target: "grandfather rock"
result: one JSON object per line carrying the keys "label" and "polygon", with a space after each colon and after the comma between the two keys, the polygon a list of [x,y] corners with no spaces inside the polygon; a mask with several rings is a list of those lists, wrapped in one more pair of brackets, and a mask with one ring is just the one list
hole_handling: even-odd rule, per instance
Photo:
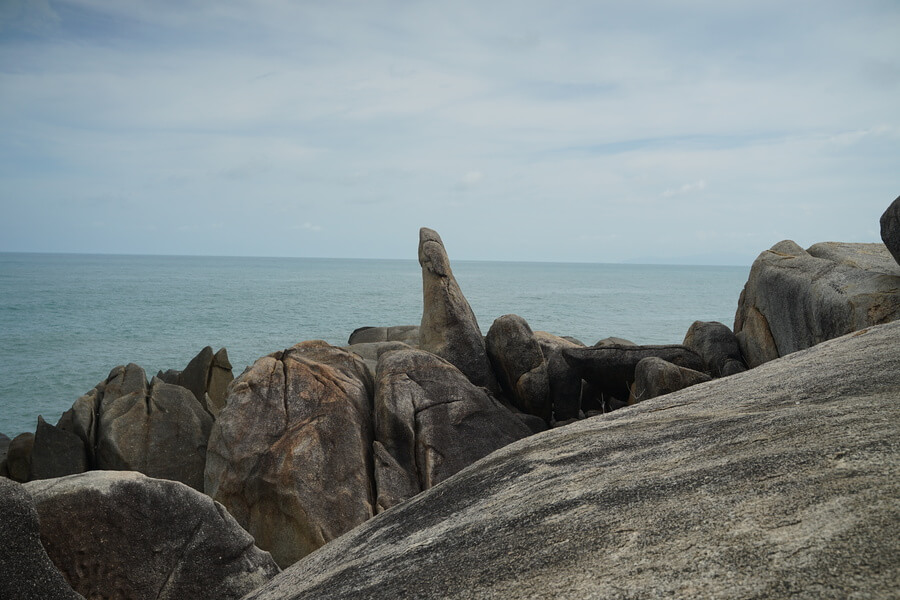
{"label": "grandfather rock", "polygon": [[509,314],[499,317],[494,321],[485,338],[486,351],[503,390],[511,401],[519,410],[542,418],[548,424],[553,416],[553,410],[548,369],[541,347],[527,322],[521,316]]}
{"label": "grandfather rock", "polygon": [[191,393],[184,387],[168,384],[154,378],[147,392],[137,391],[111,399],[105,395],[99,409],[95,463],[97,469],[138,471],[151,477],[180,481],[198,490],[203,490],[207,443],[213,420]]}
{"label": "grandfather rock", "polygon": [[477,460],[498,449],[531,433],[526,425],[481,388],[472,384],[455,366],[433,354],[419,350],[409,349],[384,353],[379,360],[376,381],[375,412],[376,442],[375,472],[378,510],[383,511],[446,479]]}
{"label": "grandfather rock", "polygon": [[715,377],[722,377],[742,372],[747,370],[740,348],[738,340],[734,333],[725,325],[719,322],[711,322],[695,321],[688,330],[683,341],[683,345],[700,355],[706,366],[705,370]]}
{"label": "grandfather rock", "polygon": [[486,353],[484,341],[475,316],[453,275],[448,257],[440,236],[432,229],[420,228],[418,256],[422,268],[424,305],[420,331],[419,347],[443,358],[455,366],[476,385],[487,388],[493,393],[499,393],[500,389]]}
{"label": "grandfather rock", "polygon": [[377,517],[289,569],[245,600],[330,599],[592,598],[601,599],[646,598],[895,598],[898,587],[900,496],[900,416],[897,399],[900,394],[900,323],[891,323],[825,343],[743,373],[646,401],[624,410],[586,420],[511,444],[395,509]]}
{"label": "grandfather rock", "polygon": [[12,439],[7,449],[7,470],[10,478],[17,482],[24,483],[30,480],[31,472],[32,453],[34,444],[35,435],[29,431],[18,435]]}
{"label": "grandfather rock", "polygon": [[379,327],[372,327],[370,326],[358,328],[352,332],[346,344],[351,345],[366,343],[391,342],[401,342],[410,346],[414,346],[418,344],[419,340],[419,325],[403,325],[401,326]]}
{"label": "grandfather rock", "polygon": [[897,197],[889,206],[880,218],[880,231],[882,240],[890,253],[898,264],[900,264],[900,197]]}
{"label": "grandfather rock", "polygon": [[900,317],[900,267],[882,244],[852,244],[829,242],[816,244],[805,250],[787,239],[760,254],[752,266],[748,280],[740,297],[734,328],[744,357],[750,367],[871,325],[889,322]]}
{"label": "grandfather rock", "polygon": [[31,493],[40,516],[41,539],[50,557],[76,591],[88,598],[147,600],[237,599],[268,581],[279,571],[269,554],[254,546],[253,540],[222,507],[203,494],[181,483],[150,478],[131,472],[93,471],[68,477],[30,482],[25,488]]}
{"label": "grandfather rock", "polygon": [[535,331],[534,336],[540,347],[546,363],[549,382],[551,399],[555,421],[563,421],[580,417],[582,406],[582,380],[579,372],[571,367],[562,355],[563,349],[585,346],[572,340],[573,338],[562,337],[542,331]]}
{"label": "grandfather rock", "polygon": [[88,469],[87,450],[82,439],[75,434],[47,423],[39,415],[31,458],[31,479],[46,479],[84,472]]}
{"label": "grandfather rock", "polygon": [[257,545],[271,552],[278,565],[288,565],[372,517],[375,502],[372,475],[372,435],[371,400],[373,383],[365,365],[358,356],[320,341],[309,341],[259,359],[231,384],[229,398],[214,425],[209,442],[204,491],[227,507],[236,520],[255,537]]}
{"label": "grandfather rock", "polygon": [[0,477],[0,575],[0,598],[12,600],[84,600],[82,596],[73,591],[62,575],[50,559],[41,543],[38,516],[30,495],[21,484]]}
{"label": "grandfather rock", "polygon": [[641,360],[637,365],[635,371],[635,380],[631,387],[631,393],[629,399],[629,404],[633,404],[683,389],[699,383],[710,381],[711,377],[705,373],[677,366],[662,359],[654,357],[649,357]]}

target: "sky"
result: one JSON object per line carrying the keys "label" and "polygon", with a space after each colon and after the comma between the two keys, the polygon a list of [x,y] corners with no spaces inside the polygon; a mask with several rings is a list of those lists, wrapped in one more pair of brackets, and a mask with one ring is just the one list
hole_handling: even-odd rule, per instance
{"label": "sky", "polygon": [[806,246],[822,241],[879,242],[879,217],[900,191],[900,4],[897,0],[605,1],[222,0],[0,0],[0,251],[415,259],[419,226],[438,230],[452,259],[542,261],[749,264],[758,253],[785,238]]}

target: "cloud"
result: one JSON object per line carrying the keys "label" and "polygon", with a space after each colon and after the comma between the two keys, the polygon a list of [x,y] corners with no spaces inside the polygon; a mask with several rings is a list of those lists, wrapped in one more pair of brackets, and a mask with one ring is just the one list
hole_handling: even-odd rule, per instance
{"label": "cloud", "polygon": [[323,230],[322,226],[308,222],[304,222],[300,228],[306,230],[310,231],[319,232]]}
{"label": "cloud", "polygon": [[677,188],[671,188],[664,191],[660,196],[667,198],[675,196],[688,194],[705,190],[707,186],[706,181],[702,179],[695,182],[685,184]]}

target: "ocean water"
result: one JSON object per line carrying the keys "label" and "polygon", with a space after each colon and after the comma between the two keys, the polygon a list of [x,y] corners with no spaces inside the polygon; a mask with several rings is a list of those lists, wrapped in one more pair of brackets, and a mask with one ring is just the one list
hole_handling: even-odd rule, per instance
{"label": "ocean water", "polygon": [[[23,431],[34,431],[38,414],[52,424],[80,396],[106,377],[113,366],[135,362],[151,376],[159,370],[182,369],[203,346],[226,347],[236,375],[259,357],[308,339],[323,339],[335,345],[345,344],[350,333],[360,326],[419,324],[422,309],[421,272],[416,260],[376,260],[24,254],[0,253],[0,431],[11,437]],[[680,343],[693,320],[717,320],[731,326],[740,293],[750,267],[722,267],[453,261],[452,268],[485,334],[496,317],[513,312],[525,318],[533,329],[574,336],[589,344],[608,336],[624,337],[638,343]]]}

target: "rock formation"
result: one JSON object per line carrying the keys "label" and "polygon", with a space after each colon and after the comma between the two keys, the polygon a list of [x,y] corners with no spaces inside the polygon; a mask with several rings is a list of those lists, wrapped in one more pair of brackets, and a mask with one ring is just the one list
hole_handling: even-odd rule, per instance
{"label": "rock formation", "polygon": [[38,516],[30,495],[23,486],[0,476],[0,575],[0,598],[12,600],[85,600],[82,596],[74,592],[48,556],[41,543]]}
{"label": "rock formation", "polygon": [[522,411],[542,418],[547,423],[551,422],[553,410],[548,369],[541,347],[527,322],[521,316],[509,314],[499,317],[494,321],[485,338],[485,346],[490,362],[503,390],[515,407]]}
{"label": "rock formation", "polygon": [[423,276],[423,294],[424,302],[420,333],[419,347],[443,358],[455,366],[476,385],[484,387],[494,393],[499,393],[500,389],[487,356],[483,338],[473,311],[461,291],[452,272],[449,259],[440,236],[432,229],[420,228],[418,256]]}
{"label": "rock formation", "polygon": [[87,598],[109,598],[135,600],[173,600],[238,599],[267,581],[279,571],[271,557],[253,545],[253,540],[222,507],[204,495],[181,483],[149,478],[137,473],[94,471],[79,475],[31,482],[25,486],[32,496],[40,518],[41,539],[50,557],[75,590]]}
{"label": "rock formation", "polygon": [[88,469],[87,451],[82,439],[75,434],[47,423],[39,416],[34,439],[34,445],[31,455],[31,470],[30,479],[46,479],[84,472]]}
{"label": "rock formation", "polygon": [[11,442],[10,438],[4,434],[0,433],[0,476],[4,477],[8,477],[9,475],[7,467],[7,459],[8,449]]}
{"label": "rock formation", "polygon": [[215,417],[224,405],[227,387],[234,378],[232,372],[232,366],[228,358],[227,351],[224,347],[214,354],[211,346],[205,346],[178,375],[177,384],[188,389],[210,414]]}
{"label": "rock formation", "polygon": [[566,348],[575,348],[584,345],[570,339],[541,331],[535,331],[534,335],[540,347],[545,360],[555,421],[564,422],[581,417],[582,383],[580,373],[571,367],[564,358],[562,352]]}
{"label": "rock formation", "polygon": [[413,347],[418,344],[420,335],[418,325],[403,325],[401,326],[379,327],[360,327],[353,331],[349,337],[347,344],[352,345],[364,343],[391,342],[401,342]]}
{"label": "rock formation", "polygon": [[740,297],[734,327],[744,357],[750,367],[871,325],[889,322],[900,317],[900,267],[882,244],[851,244],[830,242],[815,244],[806,251],[790,240],[780,242],[760,255],[753,264],[748,280]]}
{"label": "rock formation", "polygon": [[495,450],[531,434],[527,426],[481,388],[474,385],[454,366],[434,354],[419,350],[407,349],[384,353],[379,360],[376,383],[375,412],[376,435],[375,450],[375,472],[378,494],[378,511],[385,510],[424,490],[430,488]]}
{"label": "rock formation", "polygon": [[900,197],[897,197],[889,206],[880,218],[880,231],[882,240],[890,253],[898,264],[900,264]]}
{"label": "rock formation", "polygon": [[895,444],[900,435],[897,400],[900,390],[900,323],[890,323],[827,342],[733,377],[719,379],[511,444],[393,510],[377,517],[281,574],[244,600],[444,598],[650,598],[697,597],[742,599],[782,597],[815,598],[893,598],[898,590],[900,461]]}
{"label": "rock formation", "polygon": [[722,377],[746,371],[747,367],[743,359],[737,337],[726,325],[718,322],[711,322],[695,321],[690,327],[684,338],[683,345],[700,355],[706,366],[705,370],[715,377]]}
{"label": "rock formation", "polygon": [[9,477],[15,481],[22,483],[29,481],[31,474],[31,464],[35,435],[29,431],[18,435],[11,440],[7,449],[6,466]]}
{"label": "rock formation", "polygon": [[705,373],[675,365],[658,357],[648,357],[641,360],[635,368],[635,379],[631,387],[631,391],[628,403],[633,404],[683,389],[701,383],[710,381],[711,377]]}
{"label": "rock formation", "polygon": [[232,383],[226,405],[215,422],[209,442],[204,490],[223,505],[255,539],[258,546],[269,551],[280,566],[288,565],[370,518],[374,512],[374,494],[372,478],[372,422],[370,405],[373,385],[365,364],[356,355],[319,341],[309,341],[259,359]]}

